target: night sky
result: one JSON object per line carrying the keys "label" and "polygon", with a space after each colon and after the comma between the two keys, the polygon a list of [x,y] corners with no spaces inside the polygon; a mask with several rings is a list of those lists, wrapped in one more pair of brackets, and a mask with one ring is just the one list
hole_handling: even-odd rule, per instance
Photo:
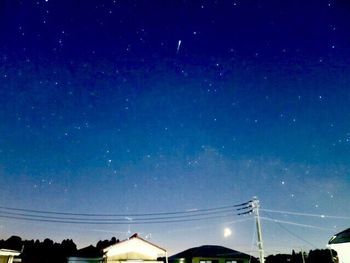
{"label": "night sky", "polygon": [[[285,252],[323,248],[333,234],[349,227],[350,173],[350,5],[347,1],[263,0],[212,1],[116,0],[0,0],[0,216],[8,215],[8,208],[68,213],[123,214],[167,213],[197,209],[207,209],[242,203],[258,195],[262,208],[274,211],[261,211],[264,243],[267,254]],[[135,232],[173,253],[198,245],[217,244],[256,255],[253,216],[237,216],[233,215],[213,219],[176,223],[95,225],[43,222],[0,217],[0,238],[18,235],[27,239],[48,237],[58,242],[71,237],[81,247],[113,236],[123,239]],[[232,229],[232,235],[224,238],[224,228]],[[316,216],[297,215],[275,211],[304,213]]]}

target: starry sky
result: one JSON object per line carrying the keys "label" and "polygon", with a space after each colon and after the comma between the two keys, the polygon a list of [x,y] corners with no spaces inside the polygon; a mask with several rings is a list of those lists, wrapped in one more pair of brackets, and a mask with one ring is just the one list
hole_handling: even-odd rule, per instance
{"label": "starry sky", "polygon": [[[258,195],[262,208],[273,211],[261,211],[264,243],[267,254],[304,249],[324,248],[330,237],[349,226],[350,174],[350,48],[350,4],[344,0],[279,1],[275,0],[193,0],[128,0],[0,0],[0,207],[73,213],[124,214],[169,212],[220,207],[242,203]],[[18,235],[24,238],[50,238],[56,241],[71,237],[81,247],[115,236],[122,239],[136,232],[165,248],[172,254],[197,245],[217,244],[256,255],[254,218],[233,215],[228,217],[190,222],[136,225],[87,225],[41,222],[0,218],[0,238]],[[222,231],[226,226],[232,230],[232,235],[225,238]],[[316,215],[309,216],[275,212],[285,211]],[[0,215],[9,212],[1,209]]]}

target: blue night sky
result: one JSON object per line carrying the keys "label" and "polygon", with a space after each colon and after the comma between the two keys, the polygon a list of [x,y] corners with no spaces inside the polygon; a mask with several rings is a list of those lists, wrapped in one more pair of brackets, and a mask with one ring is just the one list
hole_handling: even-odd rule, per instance
{"label": "blue night sky", "polygon": [[[333,234],[349,227],[350,175],[350,5],[345,0],[291,1],[263,0],[212,1],[80,0],[0,0],[0,239],[15,235],[30,239],[49,237],[59,242],[70,237],[81,247],[114,236],[122,240],[135,231],[144,237],[151,234],[151,241],[169,250],[170,254],[198,245],[217,244],[256,255],[253,217],[232,215],[213,219],[176,223],[95,225],[45,222],[8,218],[9,208],[80,214],[140,214],[213,208],[242,203],[258,195],[262,208],[274,211],[261,211],[264,243],[267,253],[289,252],[293,250],[323,248]],[[223,238],[223,231],[228,226],[233,235]],[[316,216],[296,215],[276,211],[304,213]]]}

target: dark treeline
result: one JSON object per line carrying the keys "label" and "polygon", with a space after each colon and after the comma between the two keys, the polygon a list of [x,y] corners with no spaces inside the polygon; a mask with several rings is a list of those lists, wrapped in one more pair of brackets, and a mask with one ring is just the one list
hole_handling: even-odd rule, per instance
{"label": "dark treeline", "polygon": [[[0,248],[10,249],[20,251],[22,251],[21,257],[23,263],[67,263],[67,257],[76,255],[77,251],[77,247],[72,239],[64,239],[61,243],[57,243],[47,238],[43,241],[35,240],[23,240],[17,236],[12,236],[6,240],[0,240]],[[120,241],[114,237],[110,240],[97,241],[96,247],[101,250]]]}
{"label": "dark treeline", "polygon": [[[292,254],[283,254],[271,255],[267,257],[266,256],[266,261],[265,263],[315,263],[333,263],[331,251],[327,249],[317,249],[315,250],[311,250],[307,253],[302,254],[301,252],[297,253],[296,254],[294,250],[293,249]],[[333,250],[333,255],[337,254]]]}
{"label": "dark treeline", "polygon": [[[77,255],[77,247],[72,239],[64,239],[61,243],[57,243],[48,238],[42,241],[36,240],[23,240],[17,236],[13,236],[6,240],[0,240],[0,248],[3,248],[22,251],[21,257],[23,263],[67,263],[67,257]],[[325,249],[321,250],[310,250],[309,253],[304,253],[304,262],[301,252],[297,253],[296,254],[293,249],[292,254],[279,254],[266,257],[266,263],[333,263],[330,250]],[[120,241],[113,236],[110,240],[106,240],[98,241],[95,246],[99,251]]]}

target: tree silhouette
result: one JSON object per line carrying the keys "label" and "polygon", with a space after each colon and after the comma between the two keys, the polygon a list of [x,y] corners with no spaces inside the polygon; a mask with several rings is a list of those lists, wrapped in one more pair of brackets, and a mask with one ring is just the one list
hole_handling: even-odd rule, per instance
{"label": "tree silhouette", "polygon": [[[11,249],[21,251],[23,247],[23,250],[21,255],[22,263],[66,263],[69,256],[76,255],[77,251],[76,245],[72,239],[65,239],[60,243],[56,243],[47,237],[44,241],[34,240],[23,240],[17,236],[12,236],[6,240],[0,240],[0,248]],[[297,253],[293,250],[291,254],[279,254],[266,257],[266,263],[303,263],[302,258],[302,252]],[[333,263],[330,250],[323,250],[318,249],[314,250],[311,250],[307,256],[305,254],[305,263]],[[97,242],[96,249],[101,251],[105,248],[119,242],[119,239],[113,237],[109,240],[102,240]],[[252,263],[257,261],[253,258],[252,258]]]}
{"label": "tree silhouette", "polygon": [[102,250],[107,247],[115,244],[119,242],[119,239],[117,239],[114,237],[112,237],[111,240],[107,240],[99,241],[97,242],[96,247],[101,250]]}

